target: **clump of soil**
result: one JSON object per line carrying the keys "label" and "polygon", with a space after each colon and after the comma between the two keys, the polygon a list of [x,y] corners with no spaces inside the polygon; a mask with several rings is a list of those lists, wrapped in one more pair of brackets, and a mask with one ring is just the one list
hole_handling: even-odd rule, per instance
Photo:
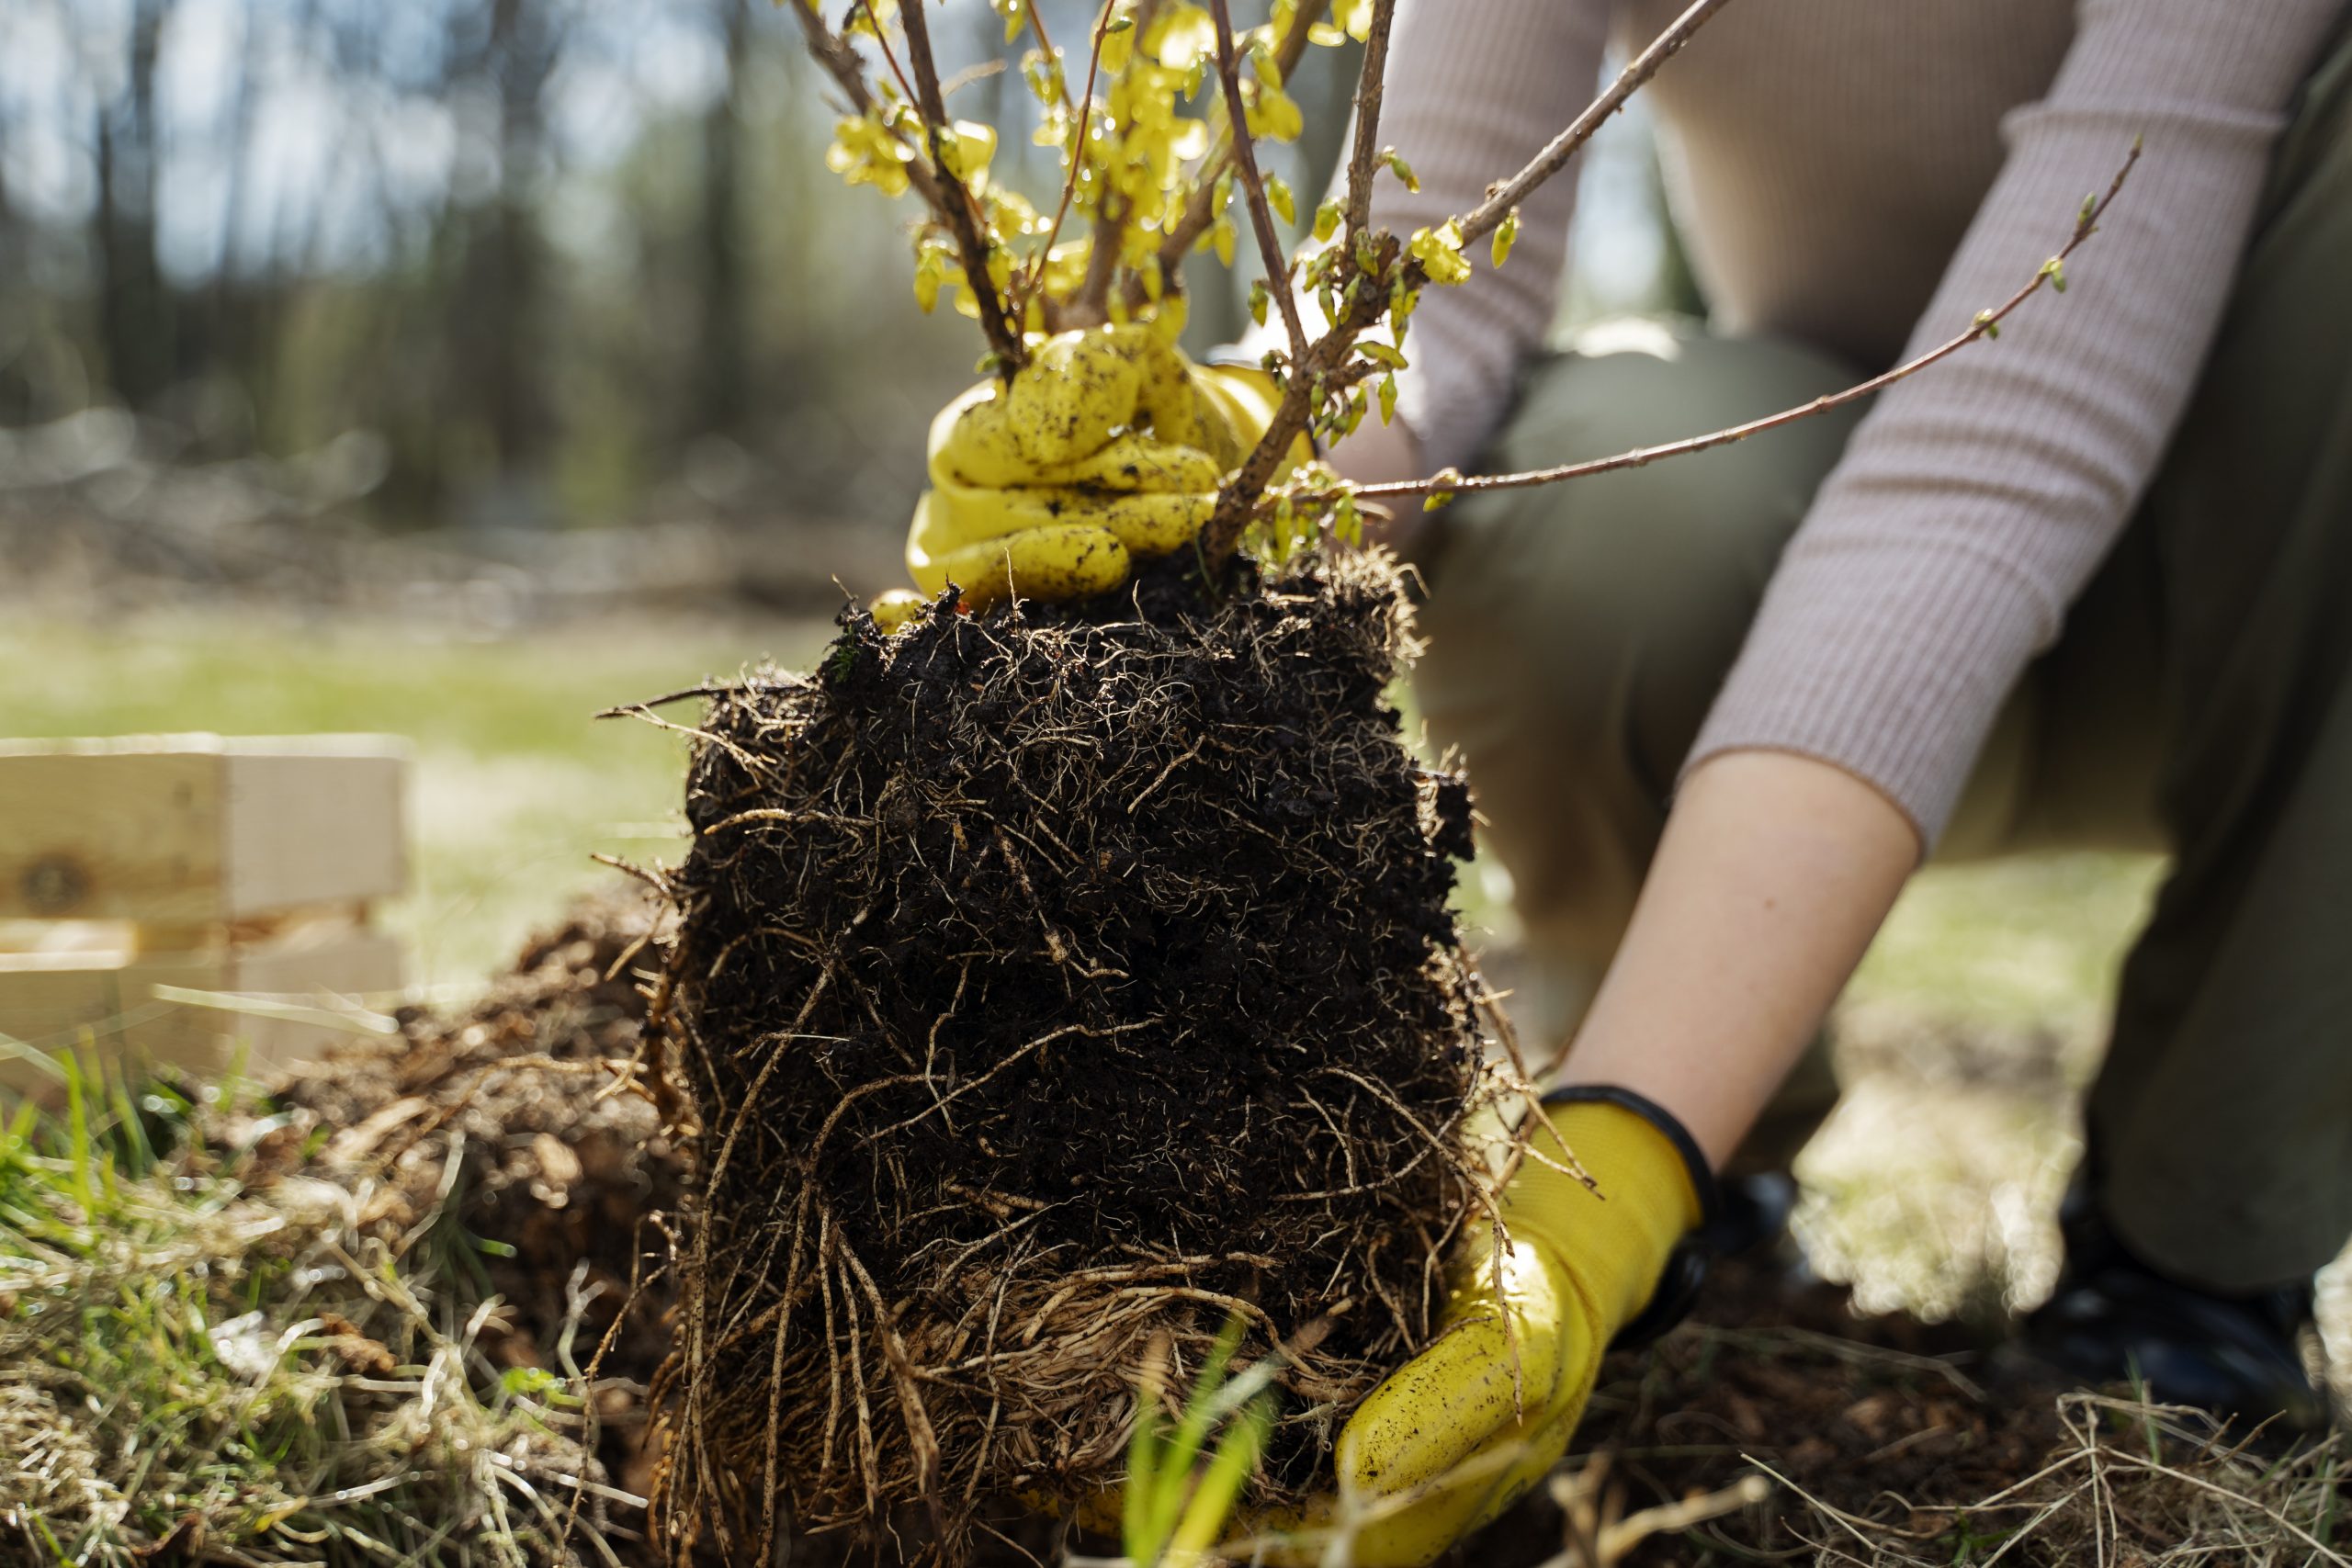
{"label": "clump of soil", "polygon": [[1476,985],[1446,903],[1471,828],[1463,781],[1415,764],[1385,694],[1409,643],[1397,576],[1384,558],[1354,554],[1210,602],[1175,572],[1091,605],[961,615],[948,599],[893,638],[854,612],[812,677],[764,671],[710,695],[688,780],[694,848],[671,882],[681,917],[662,983],[697,1167],[685,1211],[679,1349],[659,1394],[672,1441],[655,1506],[677,1551],[703,1539],[760,1562],[782,1529],[868,1536],[919,1502],[943,1555],[963,1554],[971,1514],[995,1497],[1080,1506],[1120,1474],[1137,1367],[1156,1341],[1173,1345],[1179,1390],[1229,1314],[1249,1325],[1247,1360],[1287,1341],[1283,1434],[1261,1495],[1282,1498],[1310,1483],[1345,1413],[1433,1331],[1443,1255],[1487,1179],[1464,1126],[1502,1081],[1484,1066]]}
{"label": "clump of soil", "polygon": [[595,1359],[596,1456],[617,1484],[640,1495],[651,1482],[644,1391],[669,1348],[666,1213],[679,1205],[684,1170],[648,1088],[638,1079],[659,910],[642,888],[626,885],[578,897],[553,928],[533,937],[477,1001],[457,1012],[402,1009],[397,1038],[353,1046],[273,1089],[273,1130],[259,1141],[248,1181],[259,1186],[291,1176],[322,1176],[363,1194],[362,1224],[397,1234],[443,1211],[481,1244],[479,1292],[504,1303],[482,1332],[488,1352],[502,1364],[563,1375]]}

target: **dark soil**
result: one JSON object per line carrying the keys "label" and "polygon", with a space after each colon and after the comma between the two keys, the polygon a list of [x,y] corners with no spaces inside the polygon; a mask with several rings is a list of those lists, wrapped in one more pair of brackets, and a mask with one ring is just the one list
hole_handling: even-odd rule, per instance
{"label": "dark soil", "polygon": [[[629,1059],[639,1042],[645,999],[625,977],[650,961],[624,956],[651,925],[645,900],[627,894],[582,901],[473,1008],[457,1015],[408,1014],[397,1046],[347,1056],[280,1093],[289,1123],[266,1142],[250,1179],[317,1172],[343,1181],[379,1172],[377,1222],[399,1224],[431,1210],[448,1159],[460,1163],[455,1215],[472,1234],[514,1247],[483,1284],[511,1304],[491,1338],[494,1353],[514,1364],[556,1368],[573,1276],[604,1288],[577,1339],[591,1344],[643,1263],[643,1286],[602,1367],[600,1454],[608,1478],[642,1495],[654,1474],[644,1383],[670,1346],[677,1296],[652,1216],[679,1201],[684,1161],[639,1096],[605,1093],[614,1075],[554,1066]],[[1851,1315],[1844,1290],[1753,1261],[1720,1266],[1690,1321],[1652,1349],[1611,1357],[1567,1471],[1603,1519],[1724,1490],[1767,1465],[1789,1484],[1716,1519],[1652,1538],[1621,1561],[1637,1565],[1816,1560],[1815,1543],[1874,1561],[1797,1492],[1849,1514],[1909,1560],[1975,1562],[2077,1483],[2071,1471],[2037,1484],[1989,1514],[1973,1506],[2036,1472],[2070,1444],[2054,1402],[2064,1386],[1974,1329]],[[1542,1489],[1447,1559],[1466,1568],[1529,1568],[1558,1557],[1572,1530],[1562,1505]],[[900,1510],[878,1552],[854,1551],[842,1534],[793,1541],[794,1563],[894,1562],[912,1556],[931,1528],[917,1506]],[[1055,1559],[1055,1528],[1006,1512],[989,1520],[1019,1544],[982,1536],[975,1558],[1001,1567]],[[605,1540],[627,1568],[666,1562],[633,1510],[615,1506]],[[2041,1563],[2075,1561],[2062,1518],[2004,1561]],[[2148,1519],[2197,1493],[2135,1500]]]}
{"label": "dark soil", "polygon": [[[1611,1357],[1576,1444],[1581,1455],[1608,1455],[1606,1487],[1618,1515],[1729,1488],[1765,1464],[1801,1492],[1856,1517],[1934,1534],[1954,1527],[1953,1508],[1990,1496],[2036,1471],[2065,1437],[2053,1400],[2067,1386],[2027,1359],[1961,1327],[1853,1315],[1842,1287],[1801,1280],[1771,1265],[1748,1261],[1719,1267],[1690,1321],[1651,1350]],[[1790,1491],[1776,1485],[1770,1496],[1724,1518],[1652,1540],[1623,1561],[1637,1565],[1750,1561],[1755,1553],[1793,1552],[1803,1562],[1837,1529]],[[1501,1565],[1540,1562],[1562,1549],[1562,1510],[1539,1495],[1460,1555],[1462,1561]]]}
{"label": "dark soil", "polygon": [[866,1536],[898,1506],[926,1500],[947,1555],[966,1547],[965,1510],[1007,1494],[1080,1504],[1119,1475],[1136,1372],[1151,1345],[1172,1341],[1181,1382],[1229,1313],[1249,1322],[1253,1352],[1294,1341],[1276,1494],[1311,1480],[1338,1417],[1430,1332],[1442,1253],[1476,1196],[1462,1124],[1490,1089],[1474,1019],[1476,987],[1446,904],[1471,826],[1462,781],[1415,765],[1385,694],[1406,642],[1396,576],[1379,559],[1356,556],[1212,604],[1171,573],[1107,604],[965,616],[947,603],[890,639],[856,613],[811,678],[767,671],[713,694],[689,777],[693,851],[672,882],[682,918],[664,978],[700,1168],[688,1207],[682,1351],[663,1416],[683,1437],[660,1497],[673,1539],[760,1539],[775,1520]]}

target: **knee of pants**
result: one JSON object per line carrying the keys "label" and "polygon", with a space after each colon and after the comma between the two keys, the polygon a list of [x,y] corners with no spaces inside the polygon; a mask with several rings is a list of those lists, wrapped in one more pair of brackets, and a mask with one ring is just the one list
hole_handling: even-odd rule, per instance
{"label": "knee of pants", "polygon": [[[1737,651],[1777,557],[1851,430],[1852,414],[1802,423],[1725,448],[1562,484],[1466,498],[1441,515],[1442,537],[1420,624],[1430,645],[1416,682],[1432,741],[1464,756],[1498,854],[1516,879],[1522,919],[1611,933],[1637,886],[1684,756]],[[1823,356],[1778,342],[1722,340],[1644,323],[1612,328],[1538,367],[1484,468],[1544,467],[1645,446],[1755,418],[1850,384],[1850,371]]]}

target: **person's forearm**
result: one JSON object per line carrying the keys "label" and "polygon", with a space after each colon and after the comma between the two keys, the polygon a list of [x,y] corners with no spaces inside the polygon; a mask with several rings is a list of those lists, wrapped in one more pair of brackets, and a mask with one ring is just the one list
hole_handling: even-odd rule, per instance
{"label": "person's forearm", "polygon": [[1746,751],[1719,755],[1686,778],[1623,941],[1560,1073],[1563,1083],[1616,1085],[1646,1095],[1678,1116],[1717,1168],[1736,1148],[1817,1029],[1918,861],[1921,842],[1909,818],[1877,790],[1831,765],[1789,753]]}

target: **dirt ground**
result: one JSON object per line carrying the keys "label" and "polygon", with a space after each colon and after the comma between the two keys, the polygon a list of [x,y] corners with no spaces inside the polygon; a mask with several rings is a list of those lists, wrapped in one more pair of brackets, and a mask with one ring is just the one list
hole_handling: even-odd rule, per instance
{"label": "dirt ground", "polygon": [[[2052,1036],[1994,1036],[1883,1014],[1849,1019],[1840,1060],[1848,1095],[1798,1167],[1807,1187],[1796,1226],[1806,1251],[1723,1267],[1691,1320],[1650,1352],[1612,1357],[1573,1457],[1548,1488],[1455,1554],[1453,1561],[1503,1568],[1772,1561],[2049,1562],[2342,1562],[2352,1502],[2346,1442],[2293,1455],[2211,1445],[2177,1416],[2070,1391],[2003,1340],[2007,1314],[2046,1292],[2056,1262],[2052,1211],[2070,1164],[2074,1042]],[[580,1297],[582,1273],[605,1290],[586,1330],[602,1334],[639,1273],[633,1308],[598,1369],[599,1454],[616,1483],[641,1496],[650,1475],[641,1395],[666,1341],[667,1280],[643,1277],[662,1240],[645,1217],[674,1196],[677,1167],[642,1100],[597,1092],[610,1082],[593,1067],[632,1054],[637,1005],[626,984],[634,927],[605,908],[578,914],[464,1018],[411,1021],[408,1055],[288,1096],[355,1141],[397,1130],[418,1145],[470,1128],[481,1153],[470,1224],[518,1249],[500,1269],[499,1292],[514,1306],[500,1352],[518,1365],[554,1365],[553,1335],[582,1329],[553,1304]],[[653,1561],[625,1508],[607,1537],[621,1562]],[[492,1069],[492,1062],[529,1052],[540,1065]]]}

